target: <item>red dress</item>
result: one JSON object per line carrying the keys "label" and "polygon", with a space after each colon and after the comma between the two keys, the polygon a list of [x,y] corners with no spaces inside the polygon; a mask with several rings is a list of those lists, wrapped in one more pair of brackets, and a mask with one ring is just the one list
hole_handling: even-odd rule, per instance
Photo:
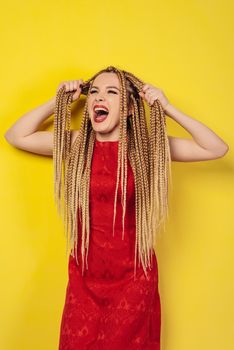
{"label": "red dress", "polygon": [[[114,197],[115,193],[118,155],[118,141],[101,141],[95,140],[91,169],[90,188],[90,234],[88,260],[88,269],[84,268],[84,273],[82,277],[82,267],[81,250],[78,248],[78,257],[79,265],[77,265],[75,257],[69,256],[68,271],[68,283],[66,291],[65,303],[60,327],[59,350],[160,350],[160,331],[161,321],[160,298],[158,290],[158,269],[156,256],[153,252],[153,265],[151,269],[147,269],[148,275],[147,279],[142,267],[137,264],[136,281],[133,276],[135,248],[135,203],[134,176],[128,158],[128,172],[124,240],[122,240],[122,217],[121,194],[121,184],[119,183],[116,211],[115,233],[112,237],[113,213]],[[81,235],[81,223],[78,218],[78,228]]]}

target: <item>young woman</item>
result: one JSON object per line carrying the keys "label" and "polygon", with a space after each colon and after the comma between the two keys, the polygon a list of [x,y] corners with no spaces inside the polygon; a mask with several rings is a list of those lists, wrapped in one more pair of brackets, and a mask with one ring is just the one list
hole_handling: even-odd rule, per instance
{"label": "young woman", "polygon": [[[69,256],[69,279],[66,292],[66,298],[61,323],[59,345],[60,350],[92,349],[133,350],[160,349],[160,335],[161,319],[160,298],[158,288],[158,267],[155,252],[155,237],[167,215],[168,178],[171,161],[200,161],[220,158],[228,152],[228,145],[216,134],[202,123],[186,115],[171,105],[163,91],[150,84],[146,84],[130,73],[111,66],[101,71],[84,83],[82,79],[60,83],[54,98],[20,118],[5,134],[7,141],[16,147],[31,152],[53,156],[55,173],[55,192],[58,203],[63,192],[65,201],[64,216],[72,252]],[[81,93],[87,95],[80,131],[70,129],[71,103],[79,98]],[[167,135],[165,119],[166,115],[174,119],[191,134],[192,139],[177,138]],[[41,122],[54,113],[54,132],[36,131]],[[150,105],[150,133],[148,132],[143,100]]]}

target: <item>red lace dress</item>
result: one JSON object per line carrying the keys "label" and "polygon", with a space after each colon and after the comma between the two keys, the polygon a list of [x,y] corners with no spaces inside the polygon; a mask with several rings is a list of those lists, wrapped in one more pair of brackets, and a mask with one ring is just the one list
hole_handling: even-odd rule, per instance
{"label": "red lace dress", "polygon": [[[160,350],[160,327],[161,323],[160,298],[158,291],[158,268],[155,253],[153,255],[153,268],[148,270],[148,280],[146,277],[142,267],[137,265],[137,273],[135,281],[133,273],[134,269],[135,241],[136,228],[135,223],[135,197],[133,172],[128,159],[128,173],[124,240],[122,240],[122,221],[121,186],[119,182],[116,212],[115,231],[114,237],[112,233],[113,217],[113,209],[116,181],[118,154],[118,141],[98,141],[96,138],[93,154],[90,183],[90,235],[88,261],[88,269],[84,268],[84,273],[82,277],[82,263],[80,247],[78,251],[78,266],[75,258],[70,255],[68,266],[68,282],[60,329],[59,350]],[[79,230],[81,234],[81,223],[78,219]]]}

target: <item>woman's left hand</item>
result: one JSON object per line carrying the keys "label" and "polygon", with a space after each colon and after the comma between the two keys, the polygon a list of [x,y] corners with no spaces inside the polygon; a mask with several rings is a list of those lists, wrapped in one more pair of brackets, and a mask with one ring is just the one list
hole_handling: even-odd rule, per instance
{"label": "woman's left hand", "polygon": [[150,106],[153,105],[154,102],[157,98],[161,104],[164,111],[169,104],[169,101],[161,89],[157,88],[150,84],[145,84],[143,87],[142,91],[139,92],[139,95],[146,100],[146,101]]}

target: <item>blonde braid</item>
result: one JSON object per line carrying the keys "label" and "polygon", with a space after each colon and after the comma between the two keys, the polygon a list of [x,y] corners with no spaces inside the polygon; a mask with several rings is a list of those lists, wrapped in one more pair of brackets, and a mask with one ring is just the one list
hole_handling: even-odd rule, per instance
{"label": "blonde braid", "polygon": [[[139,140],[140,136],[138,132],[138,125],[137,121],[136,121],[138,117],[137,108],[134,108],[133,116],[132,117],[133,127],[134,151],[135,164],[136,170],[137,177],[138,181],[137,190],[137,199],[136,204],[138,208],[138,221],[136,222],[137,226],[137,231],[142,233],[136,238],[140,239],[139,243],[136,240],[136,246],[138,243],[139,249],[139,253],[142,260],[143,258],[143,267],[145,271],[146,275],[147,275],[145,267],[146,263],[144,254],[142,254],[142,250],[147,253],[146,247],[147,243],[145,235],[145,219],[144,215],[143,210],[145,203],[145,194],[143,174],[142,169],[144,166],[144,161],[141,157],[140,145]],[[134,102],[134,107],[136,107],[135,104]],[[145,213],[147,216],[147,211]],[[147,177],[145,180],[147,181]],[[143,202],[143,207],[142,205]]]}
{"label": "blonde braid", "polygon": [[[138,256],[138,268],[140,265],[141,256],[138,252],[141,250],[141,246],[140,242],[141,238],[140,224],[142,221],[141,215],[142,213],[140,209],[139,211],[140,205],[140,198],[139,194],[140,186],[139,181],[140,179],[137,172],[136,155],[134,137],[132,134],[133,132],[133,127],[130,131],[130,140],[129,157],[131,166],[133,171],[135,182],[135,205],[138,210],[136,210],[136,228],[135,249],[134,270],[134,281],[136,277],[136,266],[137,254]],[[142,265],[144,269],[144,264],[142,264]]]}
{"label": "blonde braid", "polygon": [[[112,66],[110,66],[97,73],[83,84],[81,92],[89,97],[93,81],[100,74],[104,72],[115,72],[120,80],[120,129],[118,151],[118,160],[114,206],[113,229],[113,236],[116,213],[117,196],[119,181],[121,182],[122,225],[123,229],[122,239],[124,239],[124,221],[126,209],[127,169],[127,157],[129,157],[134,176],[135,186],[136,230],[134,276],[136,276],[137,253],[138,255],[138,267],[141,261],[147,278],[147,267],[151,268],[153,250],[157,233],[168,214],[168,170],[171,179],[171,164],[170,151],[166,131],[165,115],[160,103],[157,99],[150,108],[150,134],[148,130],[143,99],[138,95],[145,83],[131,73]],[[70,235],[71,253],[74,257],[74,249],[77,263],[79,264],[77,257],[77,249],[79,242],[78,236],[77,213],[82,223],[82,244],[81,248],[82,258],[82,276],[84,272],[84,259],[88,268],[88,255],[90,230],[89,219],[89,194],[92,154],[96,135],[92,127],[88,112],[88,105],[86,100],[80,129],[77,137],[72,147],[70,134],[71,102],[73,93],[69,92],[64,93],[66,89],[62,88],[57,91],[54,124],[54,149],[53,153],[55,174],[55,198],[61,201],[62,169],[65,174],[64,182],[65,222],[67,243]],[[133,112],[131,116],[127,115],[130,102],[133,106]],[[64,167],[60,166],[64,159]],[[60,201],[58,206],[60,211]],[[67,126],[65,122],[67,117]]]}
{"label": "blonde braid", "polygon": [[[168,213],[168,172],[170,182],[172,182],[171,175],[171,161],[170,150],[166,130],[166,116],[160,103],[157,99],[150,108],[150,128],[149,143],[150,147],[149,151],[150,165],[150,183],[151,211],[150,219],[151,227],[159,232],[161,224],[164,223],[164,231],[165,229],[165,224]],[[124,71],[128,79],[131,80],[139,92],[141,91],[144,84],[141,80],[137,78],[131,73]],[[155,243],[156,233],[154,236],[154,245]]]}

